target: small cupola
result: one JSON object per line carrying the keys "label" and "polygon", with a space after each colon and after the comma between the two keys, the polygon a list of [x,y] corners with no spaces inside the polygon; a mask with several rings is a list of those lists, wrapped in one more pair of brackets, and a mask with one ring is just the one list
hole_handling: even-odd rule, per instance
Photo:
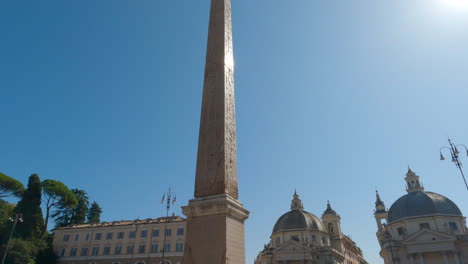
{"label": "small cupola", "polygon": [[327,201],[327,207],[323,214],[324,215],[330,215],[337,216],[337,215],[336,211],[333,210],[329,201]]}
{"label": "small cupola", "polygon": [[408,167],[408,171],[406,175],[405,180],[407,184],[406,188],[408,193],[413,192],[420,191],[424,191],[424,188],[419,179],[419,176]]}
{"label": "small cupola", "polygon": [[299,196],[295,190],[292,201],[291,202],[291,210],[301,210],[303,209],[303,205],[301,199],[299,199]]}
{"label": "small cupola", "polygon": [[376,197],[375,208],[375,212],[378,213],[385,212],[386,210],[384,202],[382,201],[379,194],[377,190],[376,191]]}

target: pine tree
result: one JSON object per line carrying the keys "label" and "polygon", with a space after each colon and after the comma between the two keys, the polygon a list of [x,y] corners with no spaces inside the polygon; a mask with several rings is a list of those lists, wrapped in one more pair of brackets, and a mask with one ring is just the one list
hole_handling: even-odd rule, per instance
{"label": "pine tree", "polygon": [[74,208],[77,203],[77,199],[74,194],[66,185],[59,181],[53,180],[46,180],[42,182],[43,193],[43,197],[45,205],[46,212],[45,223],[40,237],[42,238],[45,234],[47,230],[49,219],[53,210],[61,207],[65,207]]}
{"label": "pine tree", "polygon": [[44,221],[41,208],[41,203],[42,189],[40,180],[37,174],[32,174],[29,178],[27,189],[25,191],[22,198],[17,205],[15,211],[22,214],[23,218],[23,223],[19,224],[16,228],[16,232],[19,237],[26,238],[39,238],[39,237],[44,226]]}
{"label": "pine tree", "polygon": [[89,202],[87,193],[83,190],[75,189],[70,190],[75,194],[78,202],[76,207],[72,208],[65,206],[60,206],[56,211],[53,216],[54,220],[55,218],[56,227],[63,227],[73,225],[77,225],[85,223],[88,212]]}
{"label": "pine tree", "polygon": [[102,212],[102,210],[98,203],[94,201],[91,206],[88,213],[88,221],[89,223],[93,223],[95,224],[100,223],[100,216]]}

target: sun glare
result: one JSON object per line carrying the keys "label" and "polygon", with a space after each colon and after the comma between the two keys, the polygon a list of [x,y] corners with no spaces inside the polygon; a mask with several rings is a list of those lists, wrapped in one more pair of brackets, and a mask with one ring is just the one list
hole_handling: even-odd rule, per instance
{"label": "sun glare", "polygon": [[448,8],[461,9],[468,9],[468,0],[440,0],[443,5]]}

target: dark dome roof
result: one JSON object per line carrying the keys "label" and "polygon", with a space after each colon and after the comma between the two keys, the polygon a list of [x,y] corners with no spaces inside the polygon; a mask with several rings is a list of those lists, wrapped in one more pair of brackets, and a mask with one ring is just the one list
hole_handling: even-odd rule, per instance
{"label": "dark dome roof", "polygon": [[449,199],[437,193],[420,191],[416,191],[414,192],[410,192],[397,200],[390,208],[388,214],[388,222],[391,223],[406,218],[431,215],[444,215],[463,216],[457,205]]}
{"label": "dark dome roof", "polygon": [[325,231],[323,224],[319,218],[312,214],[304,210],[292,210],[282,215],[278,220],[275,225],[273,229],[273,233],[282,231],[302,229],[317,230]]}

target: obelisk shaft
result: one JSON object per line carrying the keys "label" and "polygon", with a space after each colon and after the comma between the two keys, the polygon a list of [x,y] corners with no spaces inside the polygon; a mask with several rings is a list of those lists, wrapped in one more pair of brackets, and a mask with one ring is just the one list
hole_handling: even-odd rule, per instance
{"label": "obelisk shaft", "polygon": [[203,94],[196,173],[195,188],[195,198],[204,197],[221,194],[227,194],[236,199],[238,198],[237,175],[236,125],[235,118],[234,81],[234,69],[231,12],[231,0],[212,0],[211,4],[207,50]]}
{"label": "obelisk shaft", "polygon": [[189,204],[183,207],[183,212],[187,217],[187,228],[183,264],[245,264],[245,253],[244,222],[248,217],[249,213],[238,200],[236,137],[234,92],[232,35],[231,12],[231,0],[211,0],[211,5],[202,106],[195,186],[195,199],[190,200]]}

